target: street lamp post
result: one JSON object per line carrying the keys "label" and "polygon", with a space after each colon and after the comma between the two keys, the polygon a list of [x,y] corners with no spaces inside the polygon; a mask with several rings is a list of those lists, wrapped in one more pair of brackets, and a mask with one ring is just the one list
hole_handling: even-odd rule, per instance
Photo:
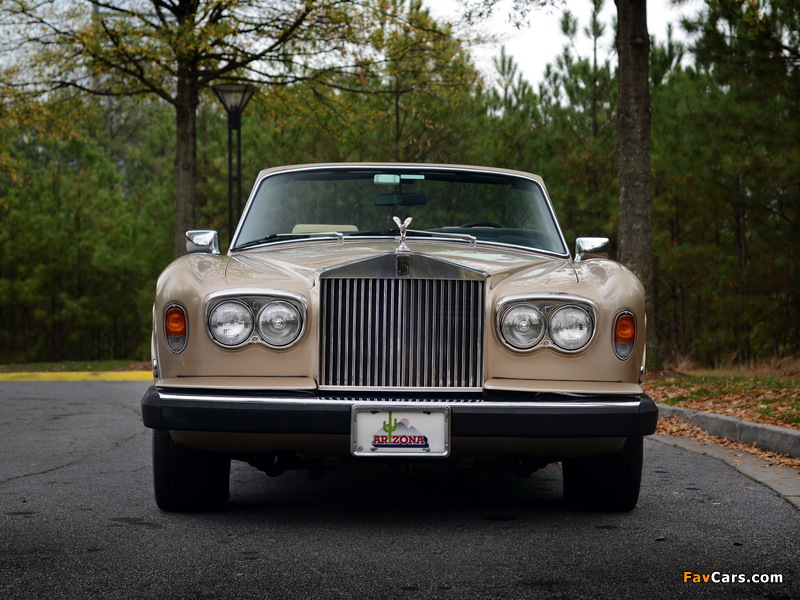
{"label": "street lamp post", "polygon": [[[239,83],[222,83],[212,86],[212,88],[223,105],[228,115],[228,235],[230,244],[234,231],[234,180],[236,191],[235,211],[237,222],[241,212],[241,116],[245,107],[257,89],[254,85]],[[233,164],[233,131],[237,131],[236,156],[236,170],[234,175]]]}

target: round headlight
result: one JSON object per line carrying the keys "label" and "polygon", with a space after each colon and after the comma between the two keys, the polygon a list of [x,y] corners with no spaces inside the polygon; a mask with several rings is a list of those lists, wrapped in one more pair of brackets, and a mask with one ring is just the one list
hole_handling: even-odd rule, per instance
{"label": "round headlight", "polygon": [[504,339],[508,344],[515,348],[524,350],[529,349],[540,342],[545,332],[545,323],[543,315],[535,306],[528,304],[517,304],[504,312],[501,321],[501,332]]}
{"label": "round headlight", "polygon": [[211,312],[208,321],[209,332],[216,341],[226,346],[235,346],[244,342],[251,334],[253,330],[253,316],[249,308],[240,302],[232,301],[220,302]]}
{"label": "round headlight", "polygon": [[588,343],[593,333],[593,324],[591,316],[585,309],[575,306],[564,306],[554,311],[550,319],[550,337],[557,346],[564,350],[572,351],[580,349]]}
{"label": "round headlight", "polygon": [[263,340],[268,344],[274,346],[285,346],[291,344],[299,335],[302,329],[302,317],[299,310],[291,303],[278,300],[269,303],[263,308],[258,317],[258,331]]}

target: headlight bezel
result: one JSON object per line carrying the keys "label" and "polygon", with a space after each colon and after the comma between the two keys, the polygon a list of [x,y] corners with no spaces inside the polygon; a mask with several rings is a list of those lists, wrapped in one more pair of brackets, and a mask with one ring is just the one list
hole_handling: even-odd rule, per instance
{"label": "headlight bezel", "polygon": [[[495,330],[498,339],[504,347],[515,353],[527,354],[545,349],[568,355],[584,352],[591,346],[597,335],[598,310],[595,302],[591,299],[576,295],[560,294],[552,296],[541,295],[533,296],[520,294],[506,297],[500,300],[497,304],[495,312],[496,317]],[[515,308],[522,305],[529,305],[536,308],[544,317],[545,323],[545,332],[536,343],[527,348],[523,348],[516,345],[505,336],[503,329],[503,322],[506,315]],[[557,312],[567,308],[576,308],[584,312],[588,317],[591,328],[591,332],[583,344],[574,348],[570,348],[558,343],[554,338],[551,326],[553,317]]]}
{"label": "headlight bezel", "polygon": [[[205,300],[205,309],[206,333],[209,339],[216,345],[227,350],[239,350],[254,345],[258,345],[279,351],[293,348],[301,341],[307,330],[307,301],[302,295],[291,292],[279,290],[268,290],[238,289],[236,290],[227,290],[212,294]],[[234,302],[242,305],[250,314],[252,326],[248,335],[236,344],[230,345],[226,344],[215,337],[211,330],[210,319],[215,309],[227,302]],[[260,327],[261,318],[267,308],[276,303],[282,306],[288,306],[295,311],[298,317],[297,330],[286,343],[277,343],[263,332]]]}

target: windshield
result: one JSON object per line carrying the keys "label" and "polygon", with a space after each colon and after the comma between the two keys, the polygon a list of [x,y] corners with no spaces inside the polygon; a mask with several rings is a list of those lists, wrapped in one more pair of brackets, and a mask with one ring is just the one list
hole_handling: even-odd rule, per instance
{"label": "windshield", "polygon": [[324,232],[337,232],[347,237],[395,234],[398,230],[394,217],[404,221],[411,216],[408,238],[421,235],[466,234],[473,236],[480,242],[514,245],[562,255],[568,253],[542,187],[534,180],[501,173],[433,168],[384,167],[342,168],[322,167],[317,169],[282,172],[267,177],[260,181],[243,217],[234,245],[234,250],[257,244],[317,235]]}

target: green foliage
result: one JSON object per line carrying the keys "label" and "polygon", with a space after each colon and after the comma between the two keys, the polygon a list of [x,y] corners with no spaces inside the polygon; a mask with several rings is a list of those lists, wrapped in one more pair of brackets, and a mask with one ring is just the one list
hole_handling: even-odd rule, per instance
{"label": "green foliage", "polygon": [[176,256],[183,252],[185,231],[194,227],[197,210],[197,178],[196,116],[202,91],[221,78],[237,80],[248,78],[265,86],[281,85],[323,75],[335,65],[348,65],[354,48],[362,46],[370,29],[363,27],[362,17],[374,7],[378,13],[394,3],[383,0],[221,0],[137,0],[118,2],[103,0],[0,0],[0,95],[13,97],[21,93],[42,94],[67,88],[77,93],[107,96],[143,96],[160,99],[174,106],[176,121],[174,140],[175,161],[173,251]]}
{"label": "green foliage", "polygon": [[594,235],[616,239],[616,219],[619,190],[617,179],[616,133],[617,79],[609,60],[600,61],[597,55],[606,30],[598,20],[603,2],[593,3],[592,21],[583,33],[591,40],[594,51],[591,57],[576,57],[574,49],[578,26],[567,13],[562,20],[562,29],[569,42],[555,64],[546,69],[545,79],[539,89],[539,109],[542,116],[533,133],[547,145],[539,148],[538,165],[554,195],[558,215],[569,241],[579,236]]}
{"label": "green foliage", "polygon": [[473,149],[470,133],[476,132],[485,107],[474,98],[481,82],[464,49],[451,35],[447,28],[437,25],[418,2],[379,2],[379,9],[363,27],[371,32],[368,45],[359,47],[355,57],[356,70],[328,73],[323,80],[272,89],[257,101],[249,119],[261,124],[258,135],[267,134],[269,147],[260,166],[284,164],[303,155],[305,161],[405,161],[409,162],[460,161]]}
{"label": "green foliage", "polygon": [[[142,283],[153,280],[169,255],[169,213],[169,199],[163,187],[164,164],[159,164],[160,140],[150,137],[156,132],[141,126],[158,118],[158,112],[147,112],[132,104],[111,107],[90,103],[65,103],[55,98],[39,107],[45,113],[38,125],[21,132],[3,132],[13,145],[19,177],[2,188],[3,208],[0,218],[0,310],[4,326],[0,332],[0,362],[23,362],[48,360],[146,357],[149,346],[145,315],[151,302],[152,283],[146,291]],[[79,119],[85,126],[75,133],[60,125]]]}
{"label": "green foliage", "polygon": [[[609,60],[600,61],[597,51],[590,57],[576,56],[575,43],[578,38],[578,24],[566,13],[561,25],[568,42],[554,64],[547,66],[544,80],[536,91],[520,76],[512,59],[503,52],[495,62],[498,82],[495,88],[483,96],[488,108],[490,121],[484,128],[484,137],[475,142],[482,151],[480,162],[490,162],[497,166],[532,171],[543,176],[550,192],[567,242],[571,245],[578,236],[596,235],[615,239],[618,190],[616,154],[616,122],[617,80]],[[599,21],[602,2],[594,5],[593,20],[581,33],[588,37],[596,51],[604,42],[605,29]]]}
{"label": "green foliage", "polygon": [[673,359],[690,358],[705,364],[732,362],[748,363],[756,359],[797,354],[800,337],[800,267],[786,250],[800,233],[800,184],[796,176],[800,150],[800,122],[797,118],[800,100],[797,46],[800,9],[795,3],[776,2],[756,7],[752,2],[711,2],[692,26],[698,33],[695,67],[675,70],[653,95],[654,114],[655,246],[659,261],[659,304],[662,316],[658,336]]}

